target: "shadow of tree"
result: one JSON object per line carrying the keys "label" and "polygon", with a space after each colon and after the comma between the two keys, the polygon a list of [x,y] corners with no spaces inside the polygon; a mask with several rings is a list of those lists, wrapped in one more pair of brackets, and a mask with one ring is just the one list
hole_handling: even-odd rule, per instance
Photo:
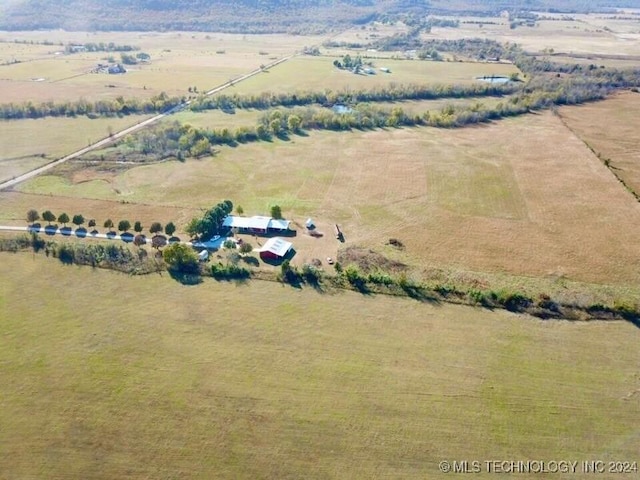
{"label": "shadow of tree", "polygon": [[257,267],[259,266],[259,261],[257,258],[250,256],[244,256],[241,260],[249,265]]}
{"label": "shadow of tree", "polygon": [[188,286],[192,286],[197,285],[203,282],[202,277],[198,274],[180,272],[172,270],[169,270],[168,272],[171,278],[183,285]]}

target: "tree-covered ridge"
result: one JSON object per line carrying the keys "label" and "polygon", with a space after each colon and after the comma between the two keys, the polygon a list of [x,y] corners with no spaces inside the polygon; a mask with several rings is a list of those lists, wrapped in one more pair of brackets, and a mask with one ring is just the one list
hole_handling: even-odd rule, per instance
{"label": "tree-covered ridge", "polygon": [[325,31],[332,28],[364,23],[391,14],[460,14],[495,15],[505,10],[513,12],[549,11],[554,12],[580,12],[611,11],[617,7],[637,7],[637,0],[403,0],[144,0],[72,0],[61,2],[50,0],[14,0],[0,3],[0,29],[11,30],[54,29],[100,31],[167,30],[248,32],[295,32],[299,33]]}
{"label": "tree-covered ridge", "polygon": [[252,32],[317,31],[336,26],[367,22],[396,4],[397,0],[239,0],[73,0],[66,2],[57,2],[50,0],[19,0],[3,8],[5,14],[0,14],[0,29],[14,30],[23,29],[63,28],[69,30],[111,30],[115,31],[138,30],[211,30],[235,32]]}

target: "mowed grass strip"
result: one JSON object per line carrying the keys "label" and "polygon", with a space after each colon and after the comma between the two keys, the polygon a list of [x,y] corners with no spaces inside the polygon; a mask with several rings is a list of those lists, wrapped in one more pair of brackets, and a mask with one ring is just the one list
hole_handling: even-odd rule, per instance
{"label": "mowed grass strip", "polygon": [[184,287],[165,276],[131,277],[107,271],[62,266],[57,260],[23,254],[0,254],[0,313],[3,335],[0,352],[3,407],[0,411],[0,459],[5,477],[162,478],[436,478],[441,459],[634,459],[637,449],[636,418],[640,415],[638,329],[627,323],[576,323],[539,321],[528,317],[455,306],[433,306],[399,298],[366,297],[350,292],[323,295],[307,289],[297,291],[269,281],[238,285],[207,281],[199,287]]}

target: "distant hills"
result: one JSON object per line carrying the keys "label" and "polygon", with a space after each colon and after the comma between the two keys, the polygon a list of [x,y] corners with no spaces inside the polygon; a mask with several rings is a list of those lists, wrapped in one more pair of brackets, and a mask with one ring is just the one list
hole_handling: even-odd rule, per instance
{"label": "distant hills", "polygon": [[98,30],[188,30],[241,32],[248,33],[275,32],[308,33],[367,23],[380,15],[407,12],[418,14],[472,13],[477,14],[494,14],[502,10],[589,11],[625,7],[640,6],[640,0],[66,0],[0,0],[0,29],[8,30],[58,29],[91,31]]}

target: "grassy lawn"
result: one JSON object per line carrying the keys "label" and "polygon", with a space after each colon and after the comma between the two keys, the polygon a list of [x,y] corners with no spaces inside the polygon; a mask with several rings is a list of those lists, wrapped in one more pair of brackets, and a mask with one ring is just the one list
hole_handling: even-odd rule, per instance
{"label": "grassy lawn", "polygon": [[637,341],[640,332],[630,324],[546,322],[509,314],[447,305],[435,306],[398,298],[367,297],[347,292],[323,295],[307,289],[297,291],[269,281],[238,285],[208,281],[198,287],[184,287],[165,276],[132,277],[88,268],[62,267],[57,260],[23,254],[1,254],[0,281],[0,313],[4,323],[0,354],[3,407],[0,411],[0,461],[6,478],[124,478],[438,478],[438,461],[445,459],[636,459],[638,434],[635,421],[640,414]]}
{"label": "grassy lawn", "polygon": [[0,121],[0,180],[13,177],[56,159],[64,156],[108,136],[110,131],[115,132],[134,124],[146,118],[146,116],[127,116],[121,117],[90,119],[86,117],[68,118],[53,118]]}

